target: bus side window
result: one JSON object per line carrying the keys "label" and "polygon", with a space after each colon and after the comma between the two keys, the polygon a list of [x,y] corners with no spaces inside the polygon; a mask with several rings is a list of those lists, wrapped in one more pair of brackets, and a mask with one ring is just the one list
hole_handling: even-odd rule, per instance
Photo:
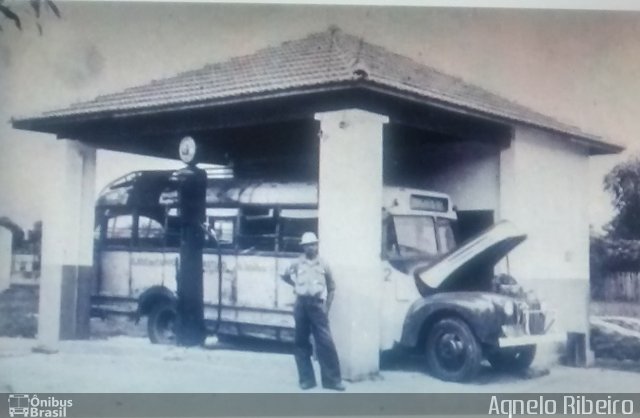
{"label": "bus side window", "polygon": [[280,226],[279,247],[280,251],[287,252],[302,253],[302,249],[299,243],[301,235],[305,232],[313,232],[317,234],[318,226],[318,214],[316,209],[282,209],[279,218]]}
{"label": "bus side window", "polygon": [[241,210],[239,241],[239,247],[240,251],[275,251],[276,235],[276,225],[275,210],[272,208],[256,207],[246,207]]}
{"label": "bus side window", "polygon": [[143,247],[150,247],[155,248],[164,246],[164,228],[162,224],[156,220],[145,216],[139,216],[138,221],[138,246]]}
{"label": "bus side window", "polygon": [[[236,208],[207,208],[206,213],[208,223],[213,229],[219,244],[222,248],[235,248],[235,234],[238,209]],[[215,247],[216,243],[212,240],[207,240],[205,244],[208,247]]]}
{"label": "bus side window", "polygon": [[127,215],[119,215],[108,218],[105,236],[105,245],[125,246],[129,246],[132,238],[133,222],[133,216],[129,214]]}

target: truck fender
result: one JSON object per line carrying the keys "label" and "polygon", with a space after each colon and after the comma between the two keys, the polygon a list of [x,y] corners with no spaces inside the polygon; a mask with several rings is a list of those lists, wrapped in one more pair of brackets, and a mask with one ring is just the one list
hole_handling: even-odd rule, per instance
{"label": "truck fender", "polygon": [[441,319],[447,317],[458,317],[466,322],[481,343],[495,344],[500,335],[503,322],[503,314],[490,297],[486,297],[482,294],[468,292],[452,292],[432,295],[422,298],[413,303],[409,309],[404,321],[401,339],[401,344],[408,347],[416,347],[423,343],[431,326]]}
{"label": "truck fender", "polygon": [[177,297],[174,292],[163,286],[152,286],[144,291],[138,298],[138,307],[135,319],[137,323],[141,317],[149,314],[155,305],[160,302],[177,303]]}

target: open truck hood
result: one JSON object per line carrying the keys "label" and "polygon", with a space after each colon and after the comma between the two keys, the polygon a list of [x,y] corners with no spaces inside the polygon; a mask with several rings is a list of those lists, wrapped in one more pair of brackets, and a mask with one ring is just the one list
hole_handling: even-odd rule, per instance
{"label": "open truck hood", "polygon": [[421,269],[415,271],[416,278],[429,288],[437,289],[444,283],[459,272],[466,268],[472,268],[476,265],[493,266],[513,249],[526,239],[526,235],[522,233],[511,223],[507,221],[501,221],[478,236],[449,253],[439,260]]}

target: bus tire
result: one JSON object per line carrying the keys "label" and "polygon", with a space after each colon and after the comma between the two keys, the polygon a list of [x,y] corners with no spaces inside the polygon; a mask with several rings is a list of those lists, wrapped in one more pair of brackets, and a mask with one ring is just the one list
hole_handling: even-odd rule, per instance
{"label": "bus tire", "polygon": [[176,343],[176,334],[175,329],[177,322],[177,311],[174,303],[166,301],[162,301],[153,306],[149,314],[147,326],[149,339],[153,344],[160,344],[171,345]]}
{"label": "bus tire", "polygon": [[527,370],[534,360],[536,352],[536,345],[527,345],[529,346],[513,347],[493,350],[487,353],[487,359],[493,368],[500,371],[511,372],[519,372]]}
{"label": "bus tire", "polygon": [[479,371],[482,359],[482,350],[470,328],[463,320],[455,317],[450,317],[439,320],[431,327],[426,340],[426,361],[428,369],[433,375],[441,380],[459,382],[468,380],[474,377]]}

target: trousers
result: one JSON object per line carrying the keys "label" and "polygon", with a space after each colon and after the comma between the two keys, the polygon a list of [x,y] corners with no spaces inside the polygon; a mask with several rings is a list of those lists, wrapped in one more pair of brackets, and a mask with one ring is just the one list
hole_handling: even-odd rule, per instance
{"label": "trousers", "polygon": [[316,345],[317,355],[320,366],[322,383],[323,386],[331,386],[341,382],[340,366],[336,349],[330,331],[328,318],[324,308],[324,303],[320,298],[304,296],[298,296],[294,306],[295,334],[295,357],[300,384],[316,384],[315,375],[311,361],[312,347],[309,336],[313,335]]}

